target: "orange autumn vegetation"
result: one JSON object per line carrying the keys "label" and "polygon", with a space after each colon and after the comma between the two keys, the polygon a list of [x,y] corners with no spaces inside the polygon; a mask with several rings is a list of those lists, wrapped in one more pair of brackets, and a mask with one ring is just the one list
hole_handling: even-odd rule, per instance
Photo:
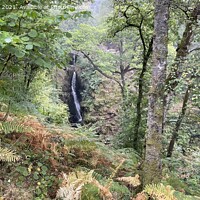
{"label": "orange autumn vegetation", "polygon": [[[1,122],[4,118],[6,114],[5,112],[0,112],[0,120]],[[9,114],[6,119],[6,121],[10,121],[8,122],[13,121],[13,116],[12,118]]]}
{"label": "orange autumn vegetation", "polygon": [[[56,147],[57,147],[57,143],[53,142],[52,137],[55,137],[59,135],[63,135],[61,133],[57,132],[53,134],[48,131],[46,127],[39,122],[35,117],[29,115],[21,119],[18,118],[14,116],[9,115],[6,119],[6,121],[10,122],[14,122],[13,121],[23,126],[27,130],[23,133],[10,133],[12,134],[11,139],[17,140],[22,142],[26,142],[26,144],[28,144],[35,150],[50,150],[55,154],[57,154]],[[70,134],[63,134],[65,135],[61,137],[67,138],[71,138],[74,137]],[[0,112],[0,119],[4,117],[5,115],[5,113],[4,112]]]}

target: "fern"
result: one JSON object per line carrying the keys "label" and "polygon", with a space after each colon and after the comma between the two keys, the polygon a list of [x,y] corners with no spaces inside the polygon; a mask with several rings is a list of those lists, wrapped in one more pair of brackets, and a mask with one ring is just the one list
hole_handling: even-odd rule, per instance
{"label": "fern", "polygon": [[130,200],[131,193],[127,187],[123,185],[121,185],[121,184],[117,182],[113,182],[111,186],[110,191],[113,193],[114,199],[117,199]]}
{"label": "fern", "polygon": [[119,165],[117,166],[115,170],[114,169],[111,175],[108,180],[107,186],[105,187],[110,188],[111,185],[113,181],[114,176],[116,175],[118,171],[125,161],[125,159],[122,159]]}
{"label": "fern", "polygon": [[8,149],[9,148],[4,148],[0,147],[0,161],[9,162],[14,162],[19,160],[20,158],[20,156],[16,155],[13,151]]}
{"label": "fern", "polygon": [[99,190],[101,198],[102,197],[104,198],[102,199],[110,200],[114,200],[113,197],[112,193],[110,192],[109,187],[104,186],[99,183],[95,178],[92,182],[92,184],[94,184]]}
{"label": "fern", "polygon": [[56,198],[58,199],[60,198],[64,200],[79,200],[81,196],[82,189],[85,184],[92,182],[93,179],[92,175],[93,171],[88,172],[88,173],[81,171],[77,172],[74,172],[70,173],[67,177],[67,175],[63,173],[63,187],[60,188],[57,192]]}
{"label": "fern", "polygon": [[81,194],[83,189],[83,186],[86,184],[91,184],[95,186],[99,189],[100,195],[107,200],[113,200],[113,198],[109,188],[106,187],[102,185],[94,178],[93,177],[93,170],[92,170],[88,172],[89,173],[83,171],[75,172],[70,173],[67,177],[67,175],[63,173],[63,187],[60,188],[57,192],[56,198],[59,199],[61,198],[63,200],[78,200],[81,198]]}
{"label": "fern", "polygon": [[99,196],[99,192],[97,187],[93,184],[85,184],[83,188],[83,190],[81,196],[81,200],[101,200],[103,199]]}
{"label": "fern", "polygon": [[1,101],[0,99],[0,111],[6,111],[4,110],[8,107],[7,104],[6,104],[2,102]]}
{"label": "fern", "polygon": [[125,159],[122,159],[120,163],[113,172],[109,178],[106,182],[105,186],[101,184],[96,178],[101,178],[96,172],[94,177],[93,175],[94,171],[94,170],[88,171],[90,172],[79,171],[75,173],[75,172],[70,173],[68,176],[64,173],[63,174],[63,181],[62,185],[63,185],[57,192],[56,198],[58,199],[60,198],[63,200],[79,200],[81,197],[82,190],[84,189],[84,185],[89,184],[91,184],[97,188],[98,188],[100,196],[107,200],[112,200],[114,199],[110,189],[113,184],[113,177],[115,176],[119,169],[122,165],[124,163]]}
{"label": "fern", "polygon": [[127,177],[123,177],[117,178],[118,181],[122,181],[129,184],[130,185],[134,187],[136,187],[140,185],[141,183],[139,179],[139,175],[137,174],[136,173],[135,177],[130,177],[132,176]]}
{"label": "fern", "polygon": [[95,142],[89,140],[81,137],[79,137],[79,138],[66,141],[66,145],[67,144],[72,146],[77,144],[78,142],[78,145],[83,146],[91,145],[93,149],[95,146],[96,148],[96,146]]}
{"label": "fern", "polygon": [[79,139],[75,139],[67,140],[65,143],[66,146],[71,149],[79,149],[83,151],[92,151],[96,149],[97,148],[97,144],[96,146],[95,142],[87,140],[83,138],[77,138]]}
{"label": "fern", "polygon": [[145,192],[152,198],[156,200],[177,200],[174,196],[174,190],[172,190],[172,187],[168,185],[166,186],[162,184],[150,184],[145,187],[144,192]]}
{"label": "fern", "polygon": [[11,122],[13,121],[9,122],[4,122],[0,123],[0,132],[5,134],[14,133],[14,132],[17,133],[22,133],[27,131],[26,128],[22,125],[15,122]]}

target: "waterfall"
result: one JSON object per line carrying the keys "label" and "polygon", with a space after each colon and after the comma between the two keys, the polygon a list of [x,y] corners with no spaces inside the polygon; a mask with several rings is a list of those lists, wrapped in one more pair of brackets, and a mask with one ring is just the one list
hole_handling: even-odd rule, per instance
{"label": "waterfall", "polygon": [[77,96],[76,87],[76,73],[74,70],[71,83],[72,94],[73,98],[76,111],[76,117],[78,122],[82,122],[81,109],[79,101]]}
{"label": "waterfall", "polygon": [[72,63],[73,61],[73,66],[75,66],[76,62],[76,54],[73,54],[73,56],[72,61],[73,59]]}

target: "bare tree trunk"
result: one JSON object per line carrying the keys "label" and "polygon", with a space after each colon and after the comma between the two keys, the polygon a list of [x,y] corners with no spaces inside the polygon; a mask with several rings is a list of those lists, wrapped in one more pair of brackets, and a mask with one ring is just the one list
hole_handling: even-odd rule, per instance
{"label": "bare tree trunk", "polygon": [[185,93],[182,107],[181,112],[176,122],[176,124],[172,134],[172,137],[169,144],[167,152],[167,157],[171,157],[173,152],[174,146],[175,143],[178,137],[178,132],[180,128],[181,124],[186,112],[188,100],[189,100],[190,90],[192,86],[190,84],[187,88],[186,92]]}
{"label": "bare tree trunk", "polygon": [[164,104],[163,105],[164,96],[164,92],[166,76],[167,56],[168,51],[167,47],[168,35],[168,28],[169,10],[170,0],[155,0],[155,8],[154,31],[153,54],[152,84],[149,94],[148,121],[148,128],[146,140],[146,148],[144,165],[143,170],[144,170],[143,179],[143,183],[144,185],[152,183],[158,183],[161,179],[162,170],[161,161],[161,153],[162,145],[161,136],[162,136]]}

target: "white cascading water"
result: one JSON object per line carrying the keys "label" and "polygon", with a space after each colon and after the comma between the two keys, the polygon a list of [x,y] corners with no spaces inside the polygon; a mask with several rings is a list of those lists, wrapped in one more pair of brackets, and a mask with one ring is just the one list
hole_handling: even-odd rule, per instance
{"label": "white cascading water", "polygon": [[73,73],[71,85],[72,93],[73,97],[76,110],[76,114],[77,114],[76,116],[78,120],[78,122],[82,122],[81,110],[79,101],[78,100],[76,90],[76,72],[74,71]]}

